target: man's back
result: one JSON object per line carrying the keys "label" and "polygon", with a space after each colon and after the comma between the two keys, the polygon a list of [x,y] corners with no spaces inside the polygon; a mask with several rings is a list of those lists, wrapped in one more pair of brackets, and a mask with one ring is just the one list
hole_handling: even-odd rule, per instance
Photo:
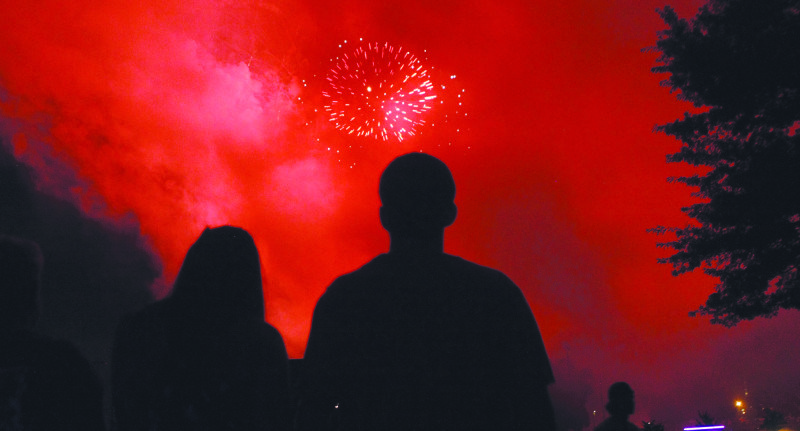
{"label": "man's back", "polygon": [[379,256],[359,270],[341,277],[332,284],[317,304],[304,363],[307,374],[307,392],[319,393],[329,402],[338,403],[342,419],[363,429],[524,429],[552,427],[552,412],[546,390],[553,377],[536,322],[520,290],[500,272],[442,253],[405,254],[391,253]]}
{"label": "man's back", "polygon": [[42,264],[42,255],[38,245],[31,241],[0,234],[0,430],[6,431],[23,430],[82,430],[91,431],[104,429],[102,397],[102,388],[89,362],[68,342],[54,339],[32,332],[39,314],[39,298]]}
{"label": "man's back", "polygon": [[102,406],[102,388],[89,363],[76,348],[67,342],[53,339],[24,330],[8,333],[0,333],[0,430],[76,430],[99,431],[105,428]]}
{"label": "man's back", "polygon": [[547,387],[554,379],[537,325],[521,291],[503,274],[444,253],[444,230],[456,219],[455,183],[449,168],[440,160],[424,153],[411,153],[395,158],[382,173],[379,183],[381,224],[390,234],[389,253],[379,256],[359,270],[337,279],[320,299],[315,310],[304,362],[303,400],[297,420],[301,430],[349,429],[374,430],[490,430],[531,429],[550,431],[555,428]]}

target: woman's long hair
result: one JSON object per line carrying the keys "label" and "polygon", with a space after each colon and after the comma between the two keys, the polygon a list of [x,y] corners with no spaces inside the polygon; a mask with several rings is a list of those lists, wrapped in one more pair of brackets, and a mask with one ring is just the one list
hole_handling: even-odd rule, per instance
{"label": "woman's long hair", "polygon": [[229,225],[215,228],[206,228],[187,253],[174,286],[169,302],[177,313],[191,320],[207,321],[222,325],[244,321],[264,321],[264,306],[259,256],[252,237],[243,229]]}

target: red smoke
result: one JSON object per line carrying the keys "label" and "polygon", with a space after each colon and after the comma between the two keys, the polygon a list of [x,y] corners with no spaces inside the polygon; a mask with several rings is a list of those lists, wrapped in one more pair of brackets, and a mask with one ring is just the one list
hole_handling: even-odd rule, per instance
{"label": "red smoke", "polygon": [[[471,2],[277,1],[203,1],[137,2],[106,0],[25,2],[2,0],[0,38],[0,114],[8,120],[5,132],[14,136],[15,156],[37,169],[40,188],[75,202],[90,216],[137,223],[164,265],[164,276],[156,294],[165,295],[189,246],[205,225],[234,224],[248,229],[256,239],[262,259],[268,319],[282,332],[291,356],[302,357],[314,302],[335,276],[354,269],[389,246],[378,219],[377,179],[383,167],[396,155],[421,149],[442,158],[452,168],[458,188],[459,218],[447,234],[446,250],[505,271],[524,290],[538,319],[551,357],[564,358],[593,375],[593,401],[599,411],[606,386],[616,380],[629,380],[636,391],[641,418],[679,421],[692,418],[697,410],[724,409],[728,393],[749,383],[726,374],[707,384],[699,377],[710,372],[707,366],[692,367],[698,354],[709,364],[729,355],[733,337],[745,344],[768,325],[784,328],[798,316],[726,330],[686,316],[711,292],[715,281],[698,274],[674,278],[654,260],[664,254],[646,228],[686,223],[678,208],[691,203],[688,189],[666,183],[665,178],[691,172],[686,167],[666,165],[664,156],[680,145],[651,131],[653,126],[676,118],[689,107],[676,101],[649,70],[656,55],[640,51],[653,43],[662,24],[655,11],[659,1]],[[448,127],[424,130],[402,143],[355,139],[333,129],[319,106],[321,81],[340,42],[360,38],[399,44],[413,52],[427,51],[428,64],[443,76],[458,75],[458,86],[465,89],[467,118]],[[673,1],[684,16],[694,14],[700,0]],[[719,369],[734,375],[734,362],[719,362]],[[685,393],[697,394],[691,405],[683,403]]]}

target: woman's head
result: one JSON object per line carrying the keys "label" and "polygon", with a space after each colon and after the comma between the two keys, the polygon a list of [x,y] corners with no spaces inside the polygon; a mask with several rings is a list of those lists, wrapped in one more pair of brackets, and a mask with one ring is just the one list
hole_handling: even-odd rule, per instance
{"label": "woman's head", "polygon": [[264,308],[259,256],[252,237],[243,229],[229,225],[215,228],[206,228],[187,253],[177,279],[171,296],[174,302],[182,304],[200,313],[197,317],[220,317],[235,320],[248,319],[264,319]]}

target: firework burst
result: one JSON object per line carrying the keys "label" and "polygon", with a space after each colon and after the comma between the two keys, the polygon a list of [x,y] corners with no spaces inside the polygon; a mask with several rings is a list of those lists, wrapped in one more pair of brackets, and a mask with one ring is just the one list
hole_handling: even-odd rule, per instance
{"label": "firework burst", "polygon": [[432,107],[437,96],[428,70],[419,58],[407,50],[384,43],[366,43],[331,60],[333,64],[326,76],[326,88],[322,93],[326,101],[324,108],[337,129],[357,136],[386,141],[393,139],[399,141],[416,134],[419,127],[425,124],[424,116]]}

